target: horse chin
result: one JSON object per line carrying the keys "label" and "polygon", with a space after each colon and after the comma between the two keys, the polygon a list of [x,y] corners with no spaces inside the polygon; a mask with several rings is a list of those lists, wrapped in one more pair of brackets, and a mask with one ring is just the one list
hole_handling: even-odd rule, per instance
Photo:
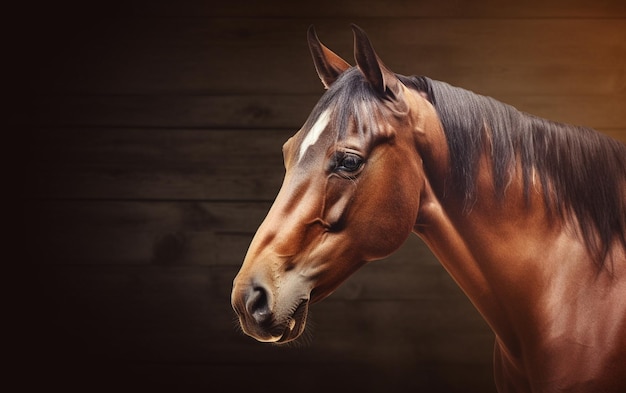
{"label": "horse chin", "polygon": [[287,343],[293,341],[302,335],[305,329],[308,312],[309,300],[302,300],[295,309],[292,315],[287,319],[284,331],[276,343],[281,344]]}

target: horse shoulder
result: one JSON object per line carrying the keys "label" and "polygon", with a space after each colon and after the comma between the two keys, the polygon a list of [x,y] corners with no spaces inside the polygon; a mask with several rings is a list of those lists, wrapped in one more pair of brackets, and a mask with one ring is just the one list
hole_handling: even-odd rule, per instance
{"label": "horse shoulder", "polygon": [[553,281],[551,294],[553,306],[548,308],[542,319],[538,324],[537,338],[527,350],[528,355],[525,362],[533,379],[533,391],[548,392],[554,391],[573,392],[626,392],[626,254],[622,247],[615,247],[608,258],[610,263],[598,272],[589,267],[596,267],[588,260],[574,262],[582,269],[570,269],[558,279]]}

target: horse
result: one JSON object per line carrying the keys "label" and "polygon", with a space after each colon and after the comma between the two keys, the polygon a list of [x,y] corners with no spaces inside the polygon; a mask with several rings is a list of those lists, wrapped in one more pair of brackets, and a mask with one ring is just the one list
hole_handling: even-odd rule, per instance
{"label": "horse", "polygon": [[284,343],[298,338],[304,331],[310,304],[323,300],[363,264],[384,258],[398,249],[412,232],[420,236],[495,333],[493,364],[495,386],[499,392],[626,392],[626,145],[589,128],[559,123],[524,113],[505,103],[423,76],[406,76],[394,73],[381,61],[365,31],[353,24],[355,67],[322,44],[313,26],[307,32],[308,44],[318,76],[326,90],[303,125],[282,147],[286,171],[279,193],[254,236],[233,285],[231,302],[243,332],[261,342]]}

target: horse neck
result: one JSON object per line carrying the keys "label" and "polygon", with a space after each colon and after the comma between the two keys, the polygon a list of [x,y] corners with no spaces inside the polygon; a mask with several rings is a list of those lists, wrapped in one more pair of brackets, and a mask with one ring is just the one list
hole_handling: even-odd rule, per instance
{"label": "horse neck", "polygon": [[[546,210],[542,192],[534,192],[526,199],[522,176],[514,177],[502,198],[494,192],[488,159],[482,158],[477,178],[477,199],[468,212],[463,195],[444,194],[444,188],[427,174],[422,196],[418,222],[414,230],[425,242],[489,324],[506,350],[519,354],[524,336],[539,335],[536,330],[543,323],[549,304],[555,297],[580,291],[580,286],[606,284],[611,280],[610,273],[603,272],[599,281],[598,271],[577,231],[576,222],[562,222]],[[623,251],[617,251],[616,260],[625,260]],[[623,262],[619,274],[625,274]],[[433,162],[424,166],[434,166]]]}
{"label": "horse neck", "polygon": [[[422,196],[415,233],[423,239],[433,253],[481,314],[495,333],[512,347],[517,347],[513,322],[502,317],[508,314],[505,301],[498,295],[499,289],[493,284],[499,282],[495,278],[496,256],[491,254],[490,242],[493,237],[483,229],[479,223],[484,221],[480,206],[475,206],[470,215],[463,213],[463,204],[462,199],[436,192],[437,181],[426,179]],[[479,221],[472,221],[470,217],[480,217]],[[496,226],[491,228],[497,231]]]}

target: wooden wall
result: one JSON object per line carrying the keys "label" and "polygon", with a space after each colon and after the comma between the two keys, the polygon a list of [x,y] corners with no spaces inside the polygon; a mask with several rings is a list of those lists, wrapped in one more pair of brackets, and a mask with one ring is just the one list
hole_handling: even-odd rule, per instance
{"label": "wooden wall", "polygon": [[238,331],[230,303],[230,287],[252,237],[278,191],[283,176],[281,145],[303,122],[323,91],[312,65],[305,38],[307,26],[314,23],[323,42],[352,62],[352,37],[349,24],[354,21],[367,31],[381,57],[395,72],[426,75],[497,98],[532,113],[555,120],[591,126],[626,142],[626,3],[620,0],[439,1],[343,0],[308,2],[231,0],[218,3],[203,0],[114,2],[50,2],[24,10],[19,25],[21,79],[15,98],[23,104],[14,124],[21,135],[19,196],[25,203],[19,214],[27,242],[22,253],[27,275],[37,285],[32,308],[21,311],[31,317],[24,354],[30,382],[80,391],[109,387],[119,390],[222,391],[224,384],[236,391],[254,390],[398,392],[493,392],[491,358],[493,335],[475,310],[419,239],[413,236],[393,257],[364,267],[327,300],[312,307],[312,327],[303,343],[286,347],[259,344]]}

